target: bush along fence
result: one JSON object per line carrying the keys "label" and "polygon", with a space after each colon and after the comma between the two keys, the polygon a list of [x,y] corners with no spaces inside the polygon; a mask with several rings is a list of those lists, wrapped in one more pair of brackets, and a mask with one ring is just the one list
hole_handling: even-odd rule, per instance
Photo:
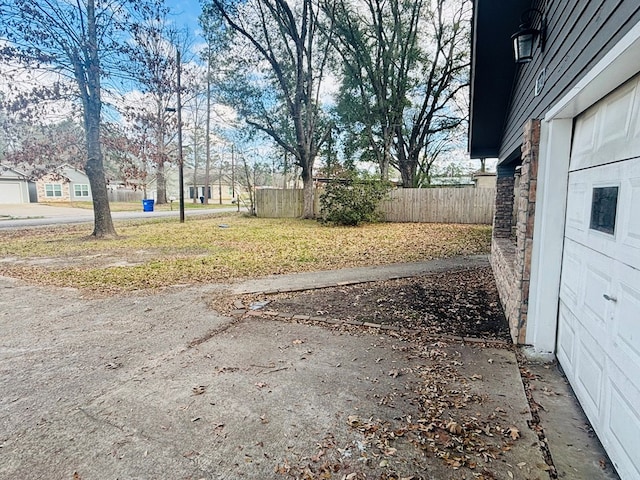
{"label": "bush along fence", "polygon": [[[446,223],[491,224],[493,219],[496,188],[466,188],[442,187],[423,189],[396,189],[391,191],[388,199],[382,201],[380,207],[384,220],[389,222]],[[256,193],[256,202],[257,216],[264,218],[293,218],[302,216],[303,197],[302,190],[258,189]],[[323,190],[318,188],[315,192],[315,201],[314,211],[317,217],[320,211],[320,196]]]}

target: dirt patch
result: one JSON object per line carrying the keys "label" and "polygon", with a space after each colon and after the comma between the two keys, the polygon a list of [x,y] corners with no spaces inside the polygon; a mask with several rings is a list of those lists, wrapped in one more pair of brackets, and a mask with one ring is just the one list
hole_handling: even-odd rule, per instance
{"label": "dirt patch", "polygon": [[417,277],[366,283],[298,292],[266,295],[247,295],[234,299],[232,305],[229,299],[224,300],[225,304],[215,306],[228,311],[232,308],[252,308],[279,313],[349,321],[364,322],[422,331],[432,335],[444,335],[510,341],[508,326],[500,305],[495,283],[490,267],[480,267]]}

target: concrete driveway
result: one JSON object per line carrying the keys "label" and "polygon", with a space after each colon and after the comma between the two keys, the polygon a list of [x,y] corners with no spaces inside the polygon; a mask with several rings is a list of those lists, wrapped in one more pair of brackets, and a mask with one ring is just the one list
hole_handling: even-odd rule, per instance
{"label": "concrete driveway", "polygon": [[[227,318],[210,309],[208,301],[221,294],[260,290],[260,284],[228,287],[217,285],[165,289],[158,293],[87,299],[77,290],[28,286],[13,279],[0,278],[0,479],[265,479],[276,478],[397,479],[547,479],[548,471],[536,432],[528,427],[532,417],[513,349],[506,346],[419,337],[421,335],[339,324],[302,323],[251,316]],[[598,466],[599,454],[584,448],[583,436],[566,431],[582,457],[570,458],[564,478],[606,478]],[[300,277],[279,277],[280,288],[298,288]],[[354,281],[372,272],[349,270],[344,278]],[[559,393],[561,408],[573,408],[570,396]],[[576,463],[595,465],[595,474],[578,471]],[[384,274],[396,276],[404,270],[397,266]],[[565,438],[558,456],[568,456]],[[340,283],[340,272],[332,272],[333,282]],[[557,427],[568,428],[566,420]]]}

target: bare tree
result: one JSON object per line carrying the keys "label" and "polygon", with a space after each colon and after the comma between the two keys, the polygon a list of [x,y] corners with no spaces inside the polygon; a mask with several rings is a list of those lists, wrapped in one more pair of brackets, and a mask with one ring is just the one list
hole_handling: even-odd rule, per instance
{"label": "bare tree", "polygon": [[175,142],[177,129],[177,116],[174,112],[176,107],[177,76],[176,51],[189,51],[186,47],[188,40],[185,34],[177,29],[173,23],[169,21],[169,10],[161,4],[154,4],[153,15],[132,27],[132,40],[130,48],[130,56],[135,60],[132,64],[131,75],[135,80],[135,84],[141,91],[144,96],[144,100],[135,105],[128,105],[125,110],[130,119],[152,131],[153,135],[147,138],[152,141],[148,149],[151,161],[155,167],[156,183],[156,203],[163,204],[167,202],[166,166],[171,162],[171,144]]}
{"label": "bare tree", "polygon": [[329,53],[328,45],[319,33],[319,10],[313,0],[300,0],[294,3],[283,0],[252,0],[245,2],[234,0],[212,0],[205,8],[209,8],[211,15],[219,15],[235,38],[245,40],[241,46],[236,45],[230,52],[234,67],[233,83],[228,85],[226,100],[234,106],[249,125],[267,135],[286,152],[290,153],[302,170],[304,197],[304,217],[313,218],[313,166],[320,147],[327,139],[330,131],[328,123],[323,121],[320,105],[320,89]]}
{"label": "bare tree", "polygon": [[60,96],[61,86],[72,82],[74,97],[80,100],[87,154],[84,168],[90,182],[93,197],[94,223],[93,236],[100,238],[116,236],[111,216],[104,172],[101,136],[103,80],[121,60],[123,40],[133,15],[145,15],[147,5],[153,0],[138,1],[128,0],[88,0],[73,2],[58,0],[0,0],[0,35],[8,40],[0,53],[4,62],[48,69],[60,77],[50,88],[39,88],[31,95],[31,99]]}
{"label": "bare tree", "polygon": [[456,97],[467,84],[469,28],[470,8],[466,0],[332,0],[321,3],[325,12],[332,21],[333,43],[341,57],[342,81],[337,110],[345,129],[351,136],[348,145],[351,152],[360,151],[365,159],[374,160],[378,163],[382,179],[387,179],[390,165],[400,170],[404,186],[416,186],[417,171],[422,159],[428,158],[428,146],[434,135],[454,129],[464,122],[465,114],[456,107]]}
{"label": "bare tree", "polygon": [[346,128],[353,135],[354,149],[362,149],[377,162],[383,181],[388,179],[395,128],[402,122],[402,116],[410,86],[410,75],[417,52],[417,33],[423,1],[410,2],[395,0],[365,0],[359,3],[349,0],[325,1],[321,4],[332,22],[334,31],[333,44],[341,58],[343,80],[339,97],[338,111]]}
{"label": "bare tree", "polygon": [[411,107],[405,110],[404,123],[395,127],[395,149],[397,157],[397,165],[405,187],[419,187],[419,170],[424,170],[424,162],[433,162],[439,153],[450,148],[459,132],[461,126],[465,125],[468,110],[458,106],[458,98],[467,88],[468,84],[471,4],[466,1],[431,0],[429,9],[425,12],[428,20],[425,32],[429,47],[423,50],[428,53],[421,65],[420,76],[425,80],[418,84],[414,94],[418,98],[423,98],[421,102],[412,102]]}

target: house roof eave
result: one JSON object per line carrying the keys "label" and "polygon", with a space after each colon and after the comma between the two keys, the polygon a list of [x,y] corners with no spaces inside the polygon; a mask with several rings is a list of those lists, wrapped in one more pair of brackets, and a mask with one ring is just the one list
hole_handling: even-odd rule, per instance
{"label": "house roof eave", "polygon": [[518,68],[513,57],[511,35],[517,30],[522,12],[531,7],[531,0],[511,0],[507,2],[500,0],[474,0],[474,10],[472,24],[471,79],[470,98],[470,110],[469,151],[472,158],[494,158],[499,156],[500,147],[505,121],[510,103],[514,80]]}

